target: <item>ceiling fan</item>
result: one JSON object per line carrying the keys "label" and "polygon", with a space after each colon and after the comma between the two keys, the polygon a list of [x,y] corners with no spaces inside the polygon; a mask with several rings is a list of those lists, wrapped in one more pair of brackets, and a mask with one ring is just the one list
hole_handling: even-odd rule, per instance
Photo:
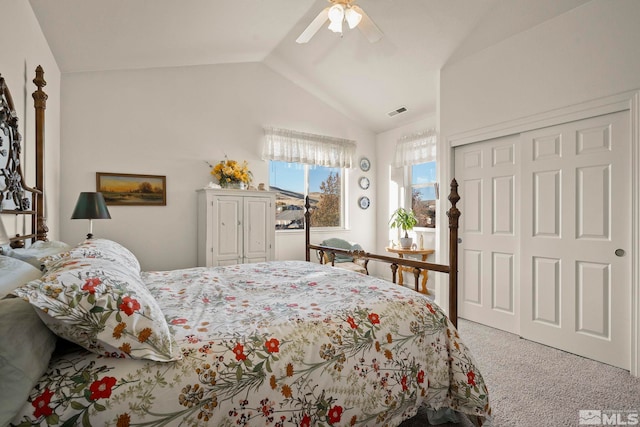
{"label": "ceiling fan", "polygon": [[354,4],[356,0],[327,0],[332,4],[322,10],[296,40],[297,43],[307,43],[324,24],[328,19],[330,22],[328,29],[334,32],[342,33],[343,22],[346,22],[350,29],[357,27],[371,43],[377,42],[382,38],[383,34],[377,26],[360,7]]}

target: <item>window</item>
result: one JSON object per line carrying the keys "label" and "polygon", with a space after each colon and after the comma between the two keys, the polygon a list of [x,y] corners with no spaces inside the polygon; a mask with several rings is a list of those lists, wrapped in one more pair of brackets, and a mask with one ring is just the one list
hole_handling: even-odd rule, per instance
{"label": "window", "polygon": [[309,195],[310,203],[313,208],[311,219],[312,227],[344,227],[344,193],[342,184],[344,175],[344,169],[336,167],[329,167],[271,160],[269,184],[272,191],[276,191],[276,230],[304,229],[304,202],[305,196]]}
{"label": "window", "polygon": [[418,221],[417,227],[435,227],[436,223],[435,212],[436,214],[436,202],[438,189],[436,181],[436,161],[412,165],[410,169],[410,175],[411,207],[417,217]]}

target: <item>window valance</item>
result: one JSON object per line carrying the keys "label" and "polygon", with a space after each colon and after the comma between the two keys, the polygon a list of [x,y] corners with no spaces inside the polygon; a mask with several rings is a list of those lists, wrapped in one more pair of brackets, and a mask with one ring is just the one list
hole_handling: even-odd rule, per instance
{"label": "window valance", "polygon": [[411,135],[405,136],[399,139],[397,143],[393,166],[398,167],[434,161],[436,160],[437,146],[437,134],[434,128],[425,131]]}
{"label": "window valance", "polygon": [[272,128],[265,128],[265,140],[262,156],[263,160],[274,160],[332,167],[352,167],[356,149],[356,141],[306,133],[291,130]]}

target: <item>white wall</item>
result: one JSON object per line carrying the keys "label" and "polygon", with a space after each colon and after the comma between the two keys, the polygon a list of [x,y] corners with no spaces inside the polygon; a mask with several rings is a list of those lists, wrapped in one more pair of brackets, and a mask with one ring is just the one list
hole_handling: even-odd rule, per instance
{"label": "white wall", "polygon": [[[209,169],[204,160],[215,163],[227,156],[232,159],[248,161],[256,183],[268,183],[268,163],[261,160],[263,127],[272,126],[357,140],[357,156],[375,156],[374,135],[346,118],[262,64],[248,63],[122,71],[72,73],[63,75],[62,124],[62,211],[61,232],[63,240],[74,243],[82,239],[88,230],[87,221],[69,219],[80,191],[95,191],[95,172],[109,172],[163,175],[167,176],[167,207],[110,206],[111,220],[94,221],[94,235],[120,241],[135,253],[146,270],[185,268],[196,265],[196,190],[210,182]],[[357,207],[357,174],[352,174],[348,187],[351,230],[339,234],[366,247],[374,243],[375,209],[362,210]],[[304,258],[304,237],[302,232],[277,235],[276,252],[278,259]],[[325,238],[320,234],[312,239],[317,242]]]}
{"label": "white wall", "polygon": [[594,0],[452,64],[446,65],[441,72],[440,104],[441,132],[446,136],[481,128],[626,91],[640,88],[640,30],[638,26],[640,15],[640,2],[636,0]]}
{"label": "white wall", "polygon": [[[47,108],[45,114],[45,172],[46,212],[50,239],[59,239],[59,185],[60,129],[60,72],[28,1],[0,0],[0,9],[2,17],[2,35],[0,42],[0,73],[4,79],[11,93],[19,119],[19,128],[23,138],[23,152],[26,163],[24,166],[27,184],[31,186],[35,186],[35,117],[33,100],[31,95],[37,88],[32,82],[35,75],[35,69],[39,64],[43,67],[47,84],[43,89],[48,95]],[[16,217],[12,215],[2,215],[1,219],[10,234],[23,233],[22,219],[18,223],[16,231]]]}
{"label": "white wall", "polygon": [[[375,229],[377,238],[375,248],[368,249],[371,253],[386,254],[385,249],[389,244],[389,240],[395,235],[388,225],[391,214],[399,205],[399,195],[404,184],[402,170],[391,166],[395,153],[395,148],[398,140],[402,137],[436,127],[436,115],[426,115],[419,120],[376,135],[376,170],[375,181],[377,185],[378,203],[376,207],[378,220]],[[388,264],[373,262],[369,265],[376,265],[371,270],[373,274],[390,279]],[[435,248],[434,231],[428,231],[424,233],[425,248]],[[429,287],[432,288],[432,277],[429,281]]]}

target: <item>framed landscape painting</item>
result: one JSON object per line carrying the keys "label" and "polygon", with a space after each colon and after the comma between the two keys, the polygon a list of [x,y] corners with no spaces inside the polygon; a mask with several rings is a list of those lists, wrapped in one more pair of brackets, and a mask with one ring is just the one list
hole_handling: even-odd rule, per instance
{"label": "framed landscape painting", "polygon": [[132,206],[136,205],[153,206],[166,206],[166,176],[131,174],[112,173],[96,172],[96,187],[97,191],[102,193],[107,205],[125,205]]}

